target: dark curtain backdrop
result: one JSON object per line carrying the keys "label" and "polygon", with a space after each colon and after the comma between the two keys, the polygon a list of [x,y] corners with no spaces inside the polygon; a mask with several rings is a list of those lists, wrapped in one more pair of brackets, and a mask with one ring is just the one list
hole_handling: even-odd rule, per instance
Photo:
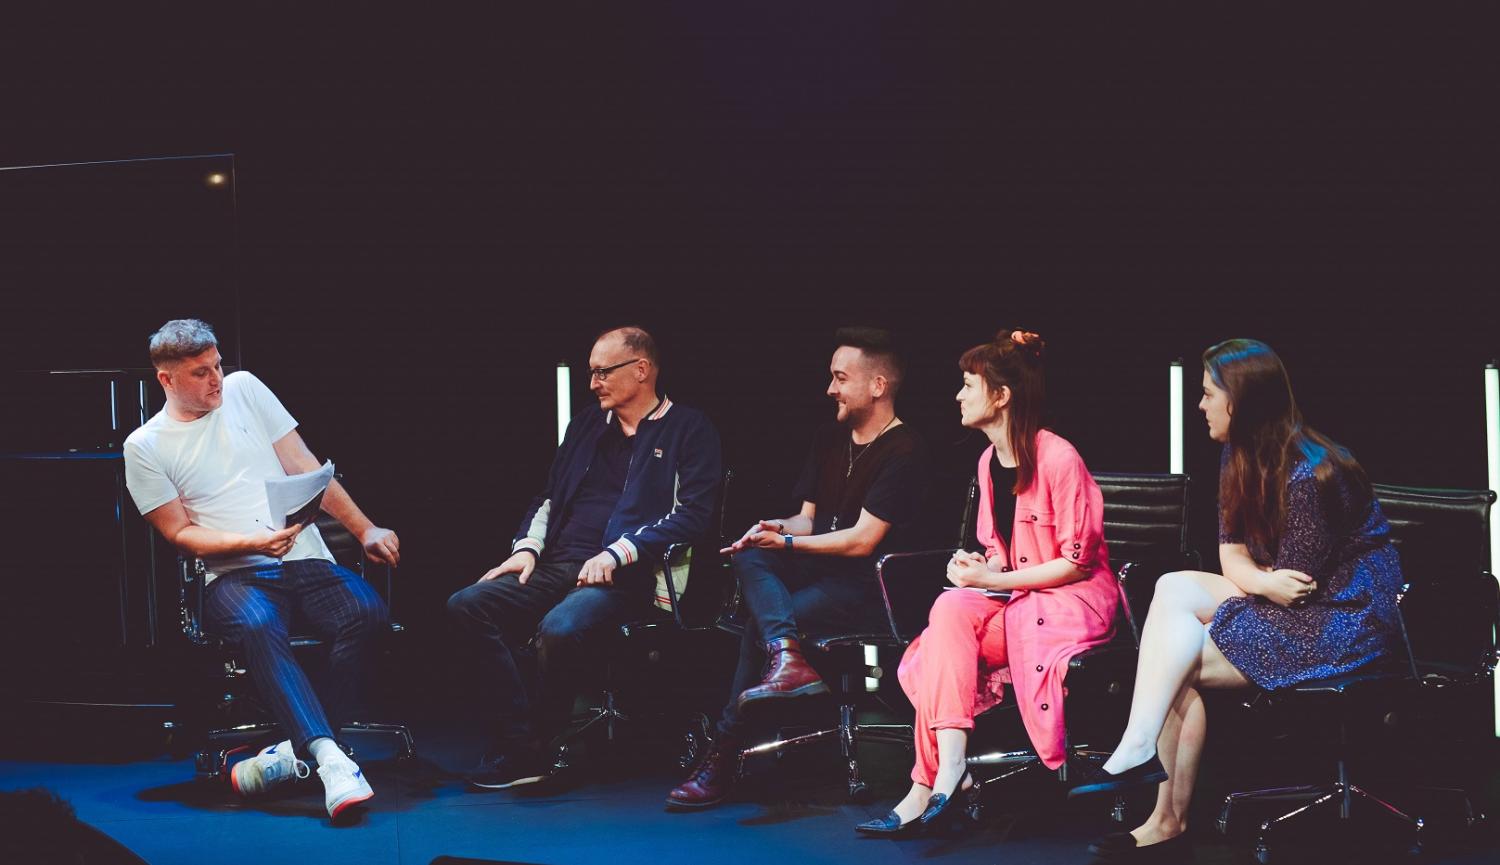
{"label": "dark curtain backdrop", "polygon": [[[437,627],[443,597],[500,560],[553,447],[552,367],[564,358],[581,371],[595,331],[625,321],[649,326],[663,343],[667,391],[714,416],[732,466],[784,489],[816,423],[832,413],[823,392],[832,328],[853,321],[896,328],[912,358],[901,411],[929,437],[945,478],[969,472],[981,441],[956,426],[957,354],[1009,323],[1048,338],[1052,423],[1098,471],[1167,469],[1167,363],[1187,362],[1189,471],[1197,478],[1195,542],[1210,551],[1216,453],[1194,409],[1200,351],[1227,336],[1261,337],[1281,351],[1309,421],[1351,448],[1380,482],[1469,487],[1484,485],[1481,365],[1496,355],[1496,66],[1484,23],[1424,7],[1401,16],[1263,18],[1246,10],[1165,22],[1083,11],[1044,26],[991,10],[980,16],[891,3],[727,13],[709,4],[557,10],[467,19],[432,10],[391,21],[124,22],[130,37],[34,36],[26,73],[0,81],[10,111],[0,149],[3,164],[230,151],[235,153],[242,359],[281,395],[317,452],[335,459],[361,505],[403,536],[406,619]],[[154,322],[184,313],[178,298],[143,293],[132,302]],[[47,317],[5,286],[5,315]],[[144,365],[141,348],[114,363]]]}

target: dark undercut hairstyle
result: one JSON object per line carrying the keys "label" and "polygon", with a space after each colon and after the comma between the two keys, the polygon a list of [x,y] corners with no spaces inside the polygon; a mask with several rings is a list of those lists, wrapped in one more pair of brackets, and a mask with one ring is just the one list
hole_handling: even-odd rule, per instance
{"label": "dark undercut hairstyle", "polygon": [[632,353],[651,362],[655,366],[660,367],[659,352],[656,341],[648,331],[638,326],[622,326],[607,329],[599,333],[595,342],[613,334],[618,334],[626,348]]}
{"label": "dark undercut hairstyle", "polygon": [[899,390],[905,371],[904,358],[892,334],[885,329],[865,326],[845,326],[835,331],[835,343],[838,348],[846,346],[859,349],[877,372],[886,378],[890,395],[893,399]]}
{"label": "dark undercut hairstyle", "polygon": [[182,359],[195,356],[218,344],[212,326],[198,319],[180,319],[170,321],[160,327],[149,339],[149,357],[154,367],[159,368]]}

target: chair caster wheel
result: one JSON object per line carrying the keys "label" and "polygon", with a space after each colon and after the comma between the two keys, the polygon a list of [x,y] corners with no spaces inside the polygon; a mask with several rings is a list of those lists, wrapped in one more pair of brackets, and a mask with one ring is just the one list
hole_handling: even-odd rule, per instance
{"label": "chair caster wheel", "polygon": [[866,804],[873,800],[872,795],[867,784],[863,783],[849,785],[848,792],[849,801],[859,804]]}
{"label": "chair caster wheel", "polygon": [[1270,850],[1264,842],[1257,842],[1254,853],[1255,861],[1261,865],[1269,865],[1273,860]]}

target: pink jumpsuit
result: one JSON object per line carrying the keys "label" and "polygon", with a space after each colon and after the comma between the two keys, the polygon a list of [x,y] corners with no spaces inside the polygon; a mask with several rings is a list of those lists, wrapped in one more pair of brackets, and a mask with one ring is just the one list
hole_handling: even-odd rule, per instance
{"label": "pink jumpsuit", "polygon": [[977,534],[989,558],[999,557],[1007,563],[1004,570],[1019,570],[1062,557],[1074,563],[1088,576],[1069,584],[1041,590],[1015,590],[1009,603],[967,590],[944,591],[930,610],[928,627],[908,648],[898,669],[898,678],[916,710],[916,762],[911,776],[915,782],[930,787],[937,771],[936,729],[972,729],[974,717],[1002,701],[1006,682],[1016,689],[1020,717],[1039,756],[1050,769],[1060,766],[1066,756],[1066,731],[1063,715],[1064,680],[1070,659],[1079,652],[1106,643],[1112,637],[1119,596],[1103,537],[1103,496],[1072,444],[1046,429],[1037,436],[1037,473],[1030,487],[1017,496],[1015,521],[1008,550],[994,529],[989,463],[993,448],[986,449],[979,461],[980,504]]}

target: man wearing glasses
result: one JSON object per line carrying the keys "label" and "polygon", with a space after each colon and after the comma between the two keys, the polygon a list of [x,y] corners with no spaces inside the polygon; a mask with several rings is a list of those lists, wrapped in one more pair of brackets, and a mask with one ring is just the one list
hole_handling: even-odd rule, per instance
{"label": "man wearing glasses", "polygon": [[[450,597],[447,610],[458,637],[474,659],[475,692],[494,698],[484,714],[493,740],[469,781],[476,788],[500,789],[541,780],[550,772],[542,744],[564,721],[571,706],[573,676],[598,649],[590,646],[591,638],[667,602],[664,574],[656,576],[666,549],[673,543],[694,541],[706,533],[721,478],[719,435],[705,415],[658,394],[658,353],[651,334],[634,326],[603,332],[590,351],[591,389],[600,404],[573,417],[552,462],[546,485],[530,506],[505,561]],[[537,679],[535,698],[530,700],[513,651],[535,635]]]}

